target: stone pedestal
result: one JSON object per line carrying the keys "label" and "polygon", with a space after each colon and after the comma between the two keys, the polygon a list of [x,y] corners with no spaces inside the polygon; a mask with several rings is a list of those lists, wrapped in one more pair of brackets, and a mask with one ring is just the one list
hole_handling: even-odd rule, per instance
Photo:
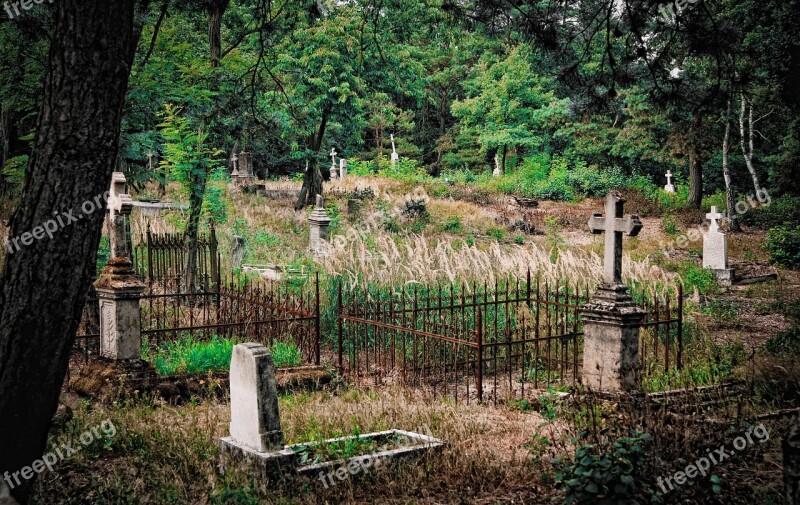
{"label": "stone pedestal", "polygon": [[138,360],[141,356],[141,326],[139,301],[146,285],[136,275],[128,258],[112,258],[104,268],[100,277],[94,284],[99,299],[101,342],[101,355],[114,360]]}
{"label": "stone pedestal", "polygon": [[581,311],[584,329],[583,372],[583,384],[595,390],[623,390],[632,389],[637,386],[640,367],[639,350],[639,332],[645,313],[632,302],[625,285],[601,285],[594,297]]}
{"label": "stone pedestal", "polygon": [[231,410],[230,437],[221,438],[221,468],[232,466],[243,466],[255,472],[260,479],[272,479],[281,473],[293,471],[296,464],[296,456],[293,451],[284,447],[279,414],[274,363],[267,348],[257,343],[237,344],[233,350],[230,369],[230,388]]}
{"label": "stone pedestal", "polygon": [[675,193],[676,191],[675,186],[671,184],[667,184],[664,188],[665,192],[671,193]]}
{"label": "stone pedestal", "polygon": [[309,219],[310,228],[309,243],[309,250],[316,252],[322,252],[325,248],[325,244],[328,239],[328,230],[331,220],[325,211],[322,197],[317,195],[316,205]]}

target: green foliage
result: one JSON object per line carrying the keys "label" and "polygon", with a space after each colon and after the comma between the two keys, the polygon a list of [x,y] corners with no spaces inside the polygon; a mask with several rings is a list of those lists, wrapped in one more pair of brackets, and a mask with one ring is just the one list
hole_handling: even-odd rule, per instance
{"label": "green foliage", "polygon": [[767,351],[773,354],[783,354],[790,356],[800,354],[800,326],[796,325],[788,329],[779,333],[767,341],[764,346]]}
{"label": "green foliage", "polygon": [[678,225],[677,219],[673,215],[669,214],[665,214],[662,219],[662,230],[669,235],[673,235],[677,234],[679,230]]}
{"label": "green foliage", "polygon": [[[198,340],[191,335],[176,341],[163,343],[156,347],[151,346],[148,340],[143,340],[142,358],[152,364],[160,375],[168,375],[202,373],[209,371],[225,371],[229,369],[233,347],[239,342],[234,339],[221,338],[215,334],[210,340]],[[294,344],[281,342],[275,342],[271,350],[272,356],[276,367],[298,366],[302,362],[302,356],[299,349]]]}
{"label": "green foliage", "polygon": [[487,231],[488,236],[500,242],[504,240],[505,238],[505,234],[506,234],[504,230],[497,228],[488,228]]}
{"label": "green foliage", "polygon": [[447,232],[453,233],[457,233],[461,231],[463,226],[460,217],[455,216],[447,219],[442,226],[442,229]]}
{"label": "green foliage", "polygon": [[427,209],[427,202],[423,199],[418,200],[408,199],[401,208],[401,214],[407,218],[417,220],[427,220],[429,217],[429,213]]}
{"label": "green foliage", "polygon": [[685,292],[690,293],[697,287],[699,293],[707,295],[716,293],[718,287],[716,278],[713,272],[691,262],[681,262],[679,268],[679,272],[683,280]]}
{"label": "green foliage", "polygon": [[558,219],[554,216],[546,216],[544,220],[545,226],[545,242],[550,252],[552,262],[556,262],[557,260],[560,249],[564,247],[565,241],[561,234],[563,227],[559,224]]}
{"label": "green foliage", "polygon": [[771,262],[777,265],[794,270],[800,269],[800,225],[791,226],[787,224],[786,226],[780,226],[768,231],[765,244],[765,247],[769,253]]}
{"label": "green foliage", "polygon": [[[650,490],[637,483],[653,477],[646,473],[644,462],[645,458],[645,449],[653,438],[647,433],[634,432],[631,437],[622,437],[615,441],[585,445],[576,449],[574,460],[562,466],[556,475],[556,484],[565,491],[565,503],[569,505],[573,504],[612,505],[623,503],[634,503]],[[562,461],[555,459],[553,464],[560,465]]]}
{"label": "green foliage", "polygon": [[205,196],[203,202],[203,213],[207,220],[217,223],[223,223],[227,221],[229,201],[227,197],[227,185],[230,179],[226,169],[220,166],[211,173],[206,189]]}
{"label": "green foliage", "polygon": [[2,177],[14,188],[14,192],[19,192],[21,189],[24,181],[25,173],[28,163],[28,155],[23,155],[14,157],[8,159],[2,169]]}
{"label": "green foliage", "polygon": [[787,223],[800,223],[800,197],[784,196],[772,199],[769,205],[765,205],[751,209],[740,217],[741,223],[747,225],[763,229],[767,229],[781,226]]}

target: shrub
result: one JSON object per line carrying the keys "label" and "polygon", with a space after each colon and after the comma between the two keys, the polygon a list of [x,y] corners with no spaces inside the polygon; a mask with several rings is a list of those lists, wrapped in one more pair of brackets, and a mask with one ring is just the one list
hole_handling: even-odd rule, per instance
{"label": "shrub", "polygon": [[[652,439],[649,434],[636,432],[630,437],[622,437],[615,441],[581,446],[575,450],[575,460],[564,466],[556,473],[556,485],[566,491],[565,504],[604,504],[637,503],[636,498],[645,491],[637,488],[638,477],[646,478],[643,470],[644,448]],[[556,459],[553,464],[559,465],[561,461]]]}
{"label": "shrub", "polygon": [[795,326],[780,333],[773,337],[765,343],[765,349],[772,354],[784,354],[791,355],[800,353],[800,326]]}
{"label": "shrub", "polygon": [[462,223],[460,217],[456,216],[455,217],[451,217],[447,219],[443,225],[443,230],[447,232],[456,233],[462,230]]}
{"label": "shrub", "polygon": [[768,230],[765,246],[770,255],[771,262],[780,266],[791,269],[796,269],[800,268],[800,225],[797,225],[793,228],[787,225]]}
{"label": "shrub", "polygon": [[406,201],[401,209],[401,214],[407,218],[421,220],[426,220],[429,216],[425,199],[418,200],[410,199]]}
{"label": "shrub", "polygon": [[693,263],[687,262],[681,264],[680,272],[684,282],[684,288],[685,292],[690,293],[696,288],[700,294],[706,295],[715,293],[717,288],[717,281],[715,275],[711,270],[705,269]]}
{"label": "shrub", "polygon": [[673,235],[677,234],[678,230],[678,225],[677,221],[673,215],[669,214],[665,214],[662,219],[662,230],[669,235]]}
{"label": "shrub", "polygon": [[786,196],[773,199],[768,206],[762,206],[751,209],[746,213],[740,216],[740,222],[746,225],[764,229],[778,227],[786,223],[796,223],[800,222],[800,197],[790,197]]}

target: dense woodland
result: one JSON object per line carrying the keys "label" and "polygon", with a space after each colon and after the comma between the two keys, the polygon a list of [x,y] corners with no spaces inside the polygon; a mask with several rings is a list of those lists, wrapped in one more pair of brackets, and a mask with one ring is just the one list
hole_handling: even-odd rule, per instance
{"label": "dense woodland", "polygon": [[[124,172],[132,194],[141,199],[175,199],[187,205],[188,213],[171,215],[191,252],[210,223],[217,223],[226,246],[239,234],[251,249],[264,246],[253,261],[286,260],[323,275],[323,297],[330,302],[342,271],[384,290],[404,285],[404,268],[431,250],[431,261],[460,263],[457,275],[473,281],[483,273],[475,264],[532,263],[553,275],[596,277],[601,262],[585,226],[592,205],[614,188],[625,190],[650,222],[648,238],[625,240],[633,282],[666,296],[686,291],[688,311],[734,327],[747,318],[709,299],[720,290],[694,250],[664,260],[655,243],[696,227],[711,205],[728,210],[735,253],[755,263],[760,257],[782,268],[776,289],[746,292],[781,318],[758,345],[782,334],[776,347],[793,349],[760,385],[770,406],[797,408],[798,312],[792,273],[800,264],[800,0],[428,0],[57,0],[4,2],[0,14],[0,236],[9,252],[0,253],[0,473],[17,470],[37,459],[47,447],[88,292],[109,252],[103,237],[104,212],[94,212],[61,227],[56,235],[15,250],[5,242],[108,191],[112,172]],[[332,434],[331,424],[355,422],[381,430],[385,419],[347,412],[354,403],[376,409],[395,403],[424,416],[461,444],[442,459],[441,481],[422,481],[435,473],[419,466],[397,485],[390,479],[360,490],[362,501],[397,493],[396,500],[438,503],[541,498],[556,487],[549,469],[535,485],[529,485],[530,468],[473,456],[461,417],[485,414],[394,392],[390,401],[355,388],[342,395],[281,399],[293,436]],[[204,411],[169,411],[166,423],[140,404],[111,412],[130,432],[107,451],[150,474],[129,479],[118,474],[94,499],[122,504],[134,483],[148,482],[146,503],[258,503],[265,496],[213,476],[219,426],[227,425],[227,406],[207,401]],[[330,186],[331,154],[348,160],[351,175],[401,195],[419,186],[431,190],[430,211],[412,199],[409,213],[357,237],[358,246],[407,254],[390,268],[378,258],[343,254],[319,263],[305,249],[308,206]],[[256,177],[265,183],[302,185],[298,198],[275,209],[230,182],[238,153],[252,154]],[[500,195],[540,203],[549,216],[535,232],[495,219],[510,206],[483,200]],[[754,349],[709,343],[704,371],[732,370]],[[66,474],[46,483],[67,497],[91,478]],[[164,426],[199,417],[209,420],[209,428],[192,425],[192,445]],[[766,194],[773,206],[741,217],[730,209]],[[41,480],[12,490],[19,504],[48,492]],[[624,461],[637,461],[641,439],[620,438]],[[96,477],[105,475],[100,453],[75,464]],[[511,430],[530,440],[532,420],[520,416]],[[334,233],[344,234],[343,209],[332,203]],[[184,456],[180,463],[160,460],[161,443]],[[675,174],[676,195],[663,192],[666,172]],[[748,471],[744,463],[728,481],[734,490]],[[368,205],[386,217],[389,204],[379,198]],[[94,414],[87,402],[77,416],[86,426]],[[329,499],[358,501],[350,487]],[[720,488],[714,480],[698,493],[716,497]],[[183,278],[186,293],[198,287],[193,273]],[[657,443],[673,449],[671,427]],[[639,499],[653,491],[649,482],[635,489]],[[740,492],[741,503],[756,503],[759,495]],[[698,323],[696,334],[708,337],[716,330]],[[776,497],[774,482],[755,492]],[[431,285],[446,268],[429,268]],[[686,444],[706,444],[698,430]],[[301,501],[329,500],[306,491]],[[337,315],[330,304],[326,332]],[[390,162],[394,139],[400,161]],[[451,187],[470,194],[460,202]],[[536,465],[547,451],[537,446]],[[586,428],[582,417],[571,428]]]}

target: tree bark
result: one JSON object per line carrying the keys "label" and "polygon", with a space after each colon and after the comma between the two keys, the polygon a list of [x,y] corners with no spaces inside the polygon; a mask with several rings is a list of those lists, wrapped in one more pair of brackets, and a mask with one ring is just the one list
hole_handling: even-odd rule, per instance
{"label": "tree bark", "polygon": [[[0,290],[0,463],[0,474],[18,472],[38,459],[43,453],[52,417],[56,409],[79,319],[95,269],[95,261],[105,210],[102,195],[108,190],[117,154],[122,109],[138,33],[134,24],[134,0],[59,0],[55,5],[55,19],[42,103],[21,202],[12,219],[10,237],[17,237],[70,210],[82,219],[72,222],[68,219],[52,236],[28,242],[6,258]],[[10,491],[21,504],[28,502],[32,481],[21,482]],[[99,195],[101,204],[91,212],[81,209],[85,202],[94,202]]]}
{"label": "tree bark", "polygon": [[195,174],[192,178],[191,184],[190,201],[190,213],[185,235],[185,254],[182,279],[182,286],[184,294],[191,294],[195,292],[197,288],[197,258],[199,227],[201,214],[207,179],[207,172]]}
{"label": "tree bark", "polygon": [[[749,107],[749,116],[747,112],[748,105],[743,92],[741,95],[741,105],[739,118],[740,134],[740,143],[742,151],[748,170],[751,175],[757,196],[761,190],[759,179],[753,164],[754,146],[754,135],[753,112],[752,104]],[[748,115],[748,119],[746,121],[746,115]]]}
{"label": "tree bark", "polygon": [[222,18],[229,4],[229,0],[211,0],[209,7],[209,39],[211,67],[215,68],[219,66],[222,55],[221,28]]}
{"label": "tree bark", "polygon": [[727,101],[727,107],[725,117],[725,131],[723,140],[722,155],[723,174],[726,190],[726,204],[728,217],[730,224],[730,232],[740,232],[741,229],[735,207],[729,159],[730,147],[731,121],[732,103],[732,98],[729,94]]}
{"label": "tree bark", "polygon": [[502,154],[500,166],[501,168],[501,174],[504,175],[506,174],[506,169],[507,149],[507,145],[504,144],[502,148]]}
{"label": "tree bark", "polygon": [[702,189],[703,185],[702,178],[702,162],[699,154],[696,149],[693,148],[689,156],[689,178],[690,190],[687,203],[691,206],[700,209],[702,202]]}
{"label": "tree bark", "polygon": [[[314,167],[310,168],[309,161],[306,162],[306,170],[304,174],[303,184],[297,201],[295,205],[295,210],[299,211],[315,200],[317,194],[322,195],[323,187],[323,178],[317,162],[314,159]],[[316,134],[310,136],[308,143],[311,151],[315,153],[319,152],[326,129],[328,118],[328,113],[324,111],[319,129]]]}

